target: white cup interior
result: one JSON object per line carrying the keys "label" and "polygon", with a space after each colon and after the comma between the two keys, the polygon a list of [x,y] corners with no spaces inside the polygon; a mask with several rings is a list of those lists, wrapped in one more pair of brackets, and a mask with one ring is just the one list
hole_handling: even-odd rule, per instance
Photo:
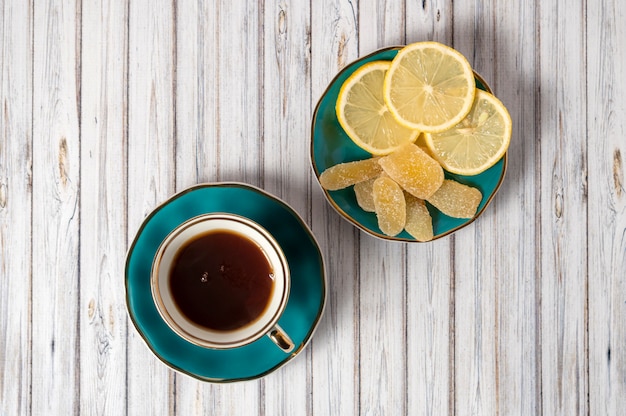
{"label": "white cup interior", "polygon": [[[253,342],[267,333],[275,326],[286,305],[290,286],[289,271],[285,257],[280,247],[273,237],[261,226],[250,220],[236,215],[219,213],[203,215],[189,220],[170,233],[162,243],[154,259],[151,282],[153,298],[162,317],[171,328],[182,337],[197,345],[213,348],[233,348]],[[268,304],[260,316],[245,326],[230,331],[217,331],[196,324],[188,319],[176,306],[169,288],[169,278],[172,264],[179,250],[194,237],[212,232],[213,231],[226,231],[239,234],[255,243],[265,254],[273,271],[273,287]]]}

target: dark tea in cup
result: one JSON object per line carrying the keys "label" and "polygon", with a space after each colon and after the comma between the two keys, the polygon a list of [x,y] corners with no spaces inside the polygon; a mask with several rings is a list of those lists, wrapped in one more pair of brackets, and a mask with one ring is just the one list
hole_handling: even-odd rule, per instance
{"label": "dark tea in cup", "polygon": [[290,278],[288,264],[280,246],[270,233],[258,224],[246,218],[234,214],[214,213],[193,218],[173,230],[160,245],[153,263],[151,281],[153,298],[160,314],[171,329],[188,341],[204,347],[223,349],[239,347],[255,341],[266,334],[285,352],[291,351],[293,344],[287,334],[276,324],[286,306],[290,285]]}
{"label": "dark tea in cup", "polygon": [[175,304],[182,314],[197,325],[218,331],[229,331],[248,325],[259,317],[268,306],[274,286],[274,270],[264,251],[253,241],[241,234],[229,231],[217,230],[198,235],[180,248],[172,264],[169,279],[170,290]]}

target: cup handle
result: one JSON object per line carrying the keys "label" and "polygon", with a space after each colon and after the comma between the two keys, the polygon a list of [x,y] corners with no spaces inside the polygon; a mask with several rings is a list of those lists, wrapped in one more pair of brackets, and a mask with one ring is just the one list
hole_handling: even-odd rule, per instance
{"label": "cup handle", "polygon": [[278,347],[286,353],[291,352],[294,348],[294,343],[283,329],[277,324],[269,331],[267,335]]}

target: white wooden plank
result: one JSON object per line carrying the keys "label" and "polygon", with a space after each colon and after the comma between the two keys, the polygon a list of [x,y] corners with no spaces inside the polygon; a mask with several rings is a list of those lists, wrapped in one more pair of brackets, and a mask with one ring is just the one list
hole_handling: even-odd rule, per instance
{"label": "white wooden plank", "polygon": [[126,201],[127,180],[126,176],[127,46],[127,5],[125,1],[84,2],[82,10],[81,86],[81,169],[81,227],[84,231],[80,249],[81,292],[80,297],[80,368],[81,414],[124,414],[126,410],[126,344],[128,328],[124,289],[120,279],[124,275],[123,262],[126,252]]}
{"label": "white wooden plank", "polygon": [[259,50],[259,2],[250,0],[245,2],[232,2],[224,1],[219,4],[217,26],[217,45],[218,53],[216,65],[218,69],[219,91],[217,96],[218,110],[218,125],[216,149],[218,156],[218,179],[222,181],[237,181],[257,185],[261,185],[262,143],[260,115],[262,111],[259,77],[261,54]]}
{"label": "white wooden plank", "polygon": [[362,321],[359,317],[358,289],[359,285],[359,231],[346,221],[342,220],[336,212],[329,207],[326,201],[320,192],[313,192],[313,230],[323,252],[328,280],[326,307],[323,317],[312,341],[312,366],[311,371],[313,375],[312,398],[312,415],[341,414],[359,414],[359,397],[360,369],[363,364],[360,360],[359,329]]}
{"label": "white wooden plank", "polygon": [[[497,284],[492,266],[497,258],[492,254],[486,254],[483,248],[486,244],[486,239],[490,239],[494,230],[487,224],[479,225],[475,224],[467,227],[456,234],[454,256],[454,293],[455,303],[454,318],[455,330],[454,353],[455,403],[454,407],[457,414],[495,414],[497,405],[496,362],[495,331],[497,327],[496,306],[494,301]],[[481,222],[489,221],[489,218],[483,218]]]}
{"label": "white wooden plank", "polygon": [[[359,341],[361,366],[359,383],[360,399],[360,411],[365,414],[377,415],[385,413],[394,414],[406,414],[407,407],[406,324],[406,274],[406,244],[391,242],[370,237],[362,237],[360,247],[359,320],[369,323],[360,327]],[[361,2],[359,6],[358,15],[359,35],[359,52],[361,56],[383,47],[405,43],[405,26],[404,5],[400,2]]]}
{"label": "white wooden plank", "polygon": [[264,189],[282,198],[304,217],[308,217],[311,180],[310,158],[311,96],[311,39],[310,10],[306,7],[291,4],[285,1],[281,1],[275,4],[265,4],[263,26],[264,30],[263,45],[263,78],[258,81],[263,87],[262,107],[263,121],[263,162]]}
{"label": "white wooden plank", "polygon": [[[407,369],[406,379],[407,387],[407,414],[416,415],[454,414],[454,308],[453,288],[454,278],[451,267],[451,250],[454,238],[444,238],[430,243],[408,245],[407,250],[406,297],[407,355],[406,361]],[[428,40],[434,40],[451,45],[452,31],[452,1],[430,2],[408,2],[406,4],[406,29],[407,43]]]}
{"label": "white wooden plank", "polygon": [[587,118],[589,207],[588,212],[588,255],[589,273],[588,277],[589,301],[588,309],[589,369],[589,412],[593,415],[618,414],[626,408],[626,347],[623,341],[626,337],[626,230],[626,142],[623,137],[626,130],[626,106],[622,97],[626,94],[626,83],[622,75],[626,72],[626,49],[623,42],[626,37],[624,26],[626,19],[626,4],[618,1],[604,1],[591,7],[587,5]]}
{"label": "white wooden plank", "polygon": [[[263,185],[264,189],[283,199],[307,221],[310,217],[310,206],[311,172],[309,158],[309,141],[311,113],[310,34],[310,10],[308,5],[281,1],[265,3],[260,24],[263,29],[258,40],[262,48],[262,73],[258,83],[261,87],[262,129],[259,133],[263,138]],[[310,367],[315,344],[314,339],[306,350],[285,366],[262,381],[264,413],[270,415],[308,415],[313,406],[311,396],[313,379]]]}
{"label": "white wooden plank", "polygon": [[80,373],[78,320],[79,316],[78,304],[80,287],[78,264],[79,243],[80,133],[79,127],[80,31],[80,5],[70,0],[34,4],[33,123],[33,240],[32,341],[32,414],[70,414],[78,412],[80,392],[78,377]]}
{"label": "white wooden plank", "polygon": [[360,363],[359,374],[360,410],[363,414],[373,415],[384,414],[406,414],[406,379],[408,370],[406,366],[406,306],[407,302],[405,286],[406,272],[405,243],[394,243],[369,237],[363,237],[360,242],[359,305],[359,320],[366,324],[360,325],[359,341]]}
{"label": "white wooden plank", "polygon": [[541,162],[541,187],[539,195],[541,203],[540,237],[536,241],[540,257],[541,310],[542,410],[544,414],[557,415],[588,414],[587,309],[587,204],[586,127],[587,119],[585,97],[585,2],[560,1],[539,3],[540,65],[539,81],[541,86],[540,105],[539,155]]}
{"label": "white wooden plank", "polygon": [[219,100],[219,68],[218,64],[220,27],[218,22],[219,2],[199,2],[190,0],[176,1],[176,170],[176,189],[180,190],[195,184],[206,182],[214,182],[218,176],[218,159],[219,127],[218,122]]}
{"label": "white wooden plank", "polygon": [[[498,210],[495,203],[485,211],[480,219],[454,235],[454,295],[455,309],[454,313],[455,335],[454,353],[455,383],[455,410],[458,415],[475,414],[497,414],[499,389],[498,378],[498,332],[499,324],[497,291],[501,277],[495,266],[499,257],[498,243],[502,237],[498,232]],[[453,46],[467,57],[473,68],[487,79],[491,79],[495,71],[492,60],[494,44],[493,12],[491,3],[454,3],[454,23]]]}
{"label": "white wooden plank", "polygon": [[[170,196],[174,191],[174,109],[174,61],[175,31],[172,4],[159,4],[147,1],[129,2],[128,123],[128,222],[128,242],[132,240],[142,220],[152,209]],[[127,411],[132,414],[168,414],[175,406],[175,373],[154,357],[135,330],[128,330],[127,372],[128,386],[127,390],[128,404]]]}
{"label": "white wooden plank", "polygon": [[2,48],[0,52],[0,101],[2,110],[0,116],[0,414],[13,415],[25,414],[31,411],[31,336],[32,242],[31,216],[32,212],[32,151],[33,147],[32,114],[32,10],[28,2],[9,2],[0,11],[0,31],[2,35]]}
{"label": "white wooden plank", "polygon": [[[313,414],[320,415],[339,414],[344,415],[359,414],[359,327],[360,323],[358,298],[359,278],[359,246],[360,232],[337,214],[326,201],[318,184],[312,183],[311,219],[312,229],[323,251],[328,279],[327,300],[324,316],[313,340],[314,352],[312,372],[313,376]],[[335,74],[347,64],[358,56],[358,45],[356,37],[357,19],[353,1],[316,1],[311,3],[311,109],[315,106]]]}
{"label": "white wooden plank", "polygon": [[407,247],[406,300],[406,354],[407,414],[416,415],[453,414],[454,382],[454,327],[454,315],[451,316],[450,304],[453,300],[451,284],[453,280],[450,257],[450,241],[446,238],[426,244],[417,244]]}
{"label": "white wooden plank", "polygon": [[418,1],[418,2],[406,0],[406,23],[405,21],[406,42],[410,43],[419,41],[432,40],[451,45],[453,26],[453,2],[450,0]]}
{"label": "white wooden plank", "polygon": [[386,1],[379,2],[367,2],[359,3],[358,12],[358,31],[359,55],[364,56],[380,48],[405,44],[405,6],[402,2]]}
{"label": "white wooden plank", "polygon": [[498,237],[492,248],[500,252],[495,265],[498,278],[497,299],[497,355],[498,410],[500,414],[538,414],[541,410],[541,381],[539,307],[540,287],[535,277],[537,270],[537,250],[533,243],[541,237],[538,222],[539,206],[535,198],[539,183],[540,160],[536,157],[539,151],[536,138],[539,123],[536,103],[539,97],[535,76],[539,58],[535,46],[538,42],[538,23],[534,3],[520,2],[515,4],[494,2],[494,15],[493,78],[488,79],[496,95],[507,107],[514,123],[505,180],[493,204],[493,208],[498,217],[496,233]]}

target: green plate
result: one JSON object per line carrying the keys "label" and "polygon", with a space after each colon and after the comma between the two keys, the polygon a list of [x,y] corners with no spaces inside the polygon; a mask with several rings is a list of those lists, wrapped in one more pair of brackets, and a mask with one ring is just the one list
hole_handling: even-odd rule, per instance
{"label": "green plate", "polygon": [[[203,381],[218,382],[229,382],[252,379],[264,376],[283,365],[298,354],[309,341],[322,315],[326,297],[326,277],[322,255],[314,236],[296,212],[282,201],[255,187],[238,183],[217,183],[194,186],[175,195],[152,212],[143,222],[127,254],[125,272],[126,298],[128,313],[137,330],[149,348],[160,360],[173,369]],[[278,323],[288,334],[296,345],[292,353],[284,353],[267,336],[248,345],[228,350],[218,350],[200,347],[185,340],[172,331],[159,314],[153,300],[150,285],[150,276],[153,259],[160,244],[166,236],[180,224],[198,215],[215,212],[222,212],[236,214],[252,219],[270,232],[282,247],[288,262],[291,274],[291,287],[287,306]]]}
{"label": "green plate", "polygon": [[[336,164],[370,158],[371,154],[356,146],[346,134],[338,122],[335,111],[335,105],[342,84],[353,72],[366,63],[379,60],[392,60],[402,47],[389,47],[375,52],[351,63],[335,76],[320,99],[313,114],[311,144],[311,161],[314,172],[319,181],[320,174],[328,168]],[[445,172],[445,177],[478,188],[483,196],[475,216],[470,219],[459,219],[446,216],[429,204],[427,206],[433,220],[434,239],[440,238],[468,225],[481,215],[494,196],[504,179],[507,162],[507,154],[487,171],[475,176],[463,176]],[[393,241],[418,242],[405,231],[394,237],[384,235],[378,226],[376,215],[361,209],[358,205],[352,186],[341,190],[333,191],[323,190],[326,199],[337,212],[348,221],[362,230],[374,236]],[[490,88],[479,75],[475,74],[477,88],[490,92]]]}

